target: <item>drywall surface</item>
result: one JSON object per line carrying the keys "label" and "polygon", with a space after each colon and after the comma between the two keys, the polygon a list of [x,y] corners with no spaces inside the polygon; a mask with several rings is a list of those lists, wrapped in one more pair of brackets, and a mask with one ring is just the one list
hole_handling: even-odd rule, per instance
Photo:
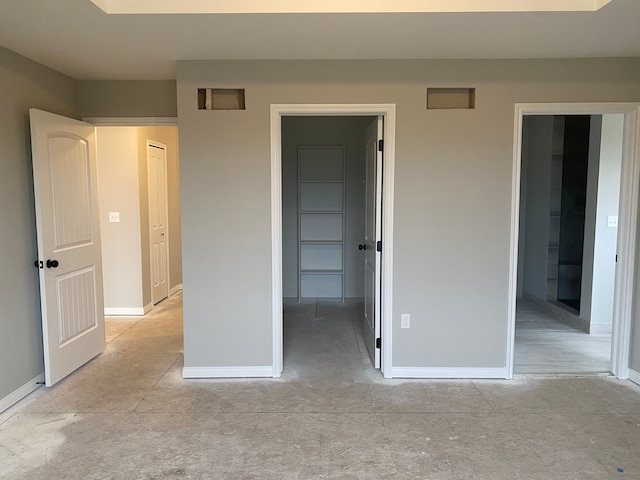
{"label": "drywall surface", "polygon": [[344,242],[345,256],[345,297],[350,298],[362,298],[364,294],[364,259],[362,251],[358,250],[357,245],[364,242],[365,176],[365,128],[373,120],[369,117],[284,117],[282,124],[283,213],[283,297],[298,297],[298,253],[298,146],[345,146],[345,220],[346,226]]}
{"label": "drywall surface", "polygon": [[[115,309],[142,310],[144,306],[142,291],[140,204],[138,168],[138,133],[135,127],[97,127],[98,161],[98,183],[103,262],[104,306],[106,311]],[[110,221],[109,213],[118,213],[118,221]]]}
{"label": "drywall surface", "polygon": [[28,109],[36,108],[71,117],[77,117],[75,98],[75,83],[72,79],[0,47],[0,155],[2,171],[0,177],[0,222],[2,229],[0,236],[0,249],[3,259],[3,267],[0,273],[0,367],[0,400],[23,386],[43,372],[42,338],[39,293],[38,272],[33,266],[37,256]]}
{"label": "drywall surface", "polygon": [[591,115],[590,120],[589,135],[587,175],[585,186],[585,205],[583,249],[580,295],[580,305],[579,312],[581,318],[591,323],[591,311],[594,282],[594,255],[596,239],[596,212],[598,200],[601,143],[602,125],[602,115]]}
{"label": "drywall surface", "polygon": [[615,259],[617,243],[617,227],[608,226],[609,217],[617,217],[619,208],[623,132],[624,128],[624,115],[602,115],[602,128],[597,197],[595,239],[591,312],[591,323],[610,325],[612,321],[614,300],[615,272]]}
{"label": "drywall surface", "polygon": [[[182,199],[185,339],[185,367],[264,366],[272,365],[270,169],[270,104],[324,104],[393,103],[397,106],[393,273],[393,367],[439,368],[504,368],[506,364],[510,221],[513,154],[514,104],[518,102],[568,102],[637,101],[640,97],[640,59],[588,60],[500,61],[179,61],[177,67]],[[476,87],[476,110],[425,110],[425,92],[428,85]],[[197,87],[246,88],[246,111],[197,111]],[[399,329],[399,313],[412,314],[411,329]]]}
{"label": "drywall surface", "polygon": [[549,233],[551,163],[553,126],[553,116],[525,116],[523,120],[523,136],[527,139],[526,144],[528,148],[522,155],[523,167],[526,171],[526,183],[523,187],[526,191],[525,207],[526,215],[521,217],[521,222],[525,225],[523,238],[520,242],[524,259],[522,263],[523,268],[522,281],[523,292],[546,301]]}
{"label": "drywall surface", "polygon": [[86,80],[77,82],[77,93],[79,109],[83,117],[176,117],[176,85],[174,80],[150,81],[104,81]]}

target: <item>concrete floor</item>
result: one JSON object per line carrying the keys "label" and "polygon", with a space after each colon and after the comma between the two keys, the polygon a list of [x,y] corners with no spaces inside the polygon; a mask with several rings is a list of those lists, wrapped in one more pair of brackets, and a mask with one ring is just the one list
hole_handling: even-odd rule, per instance
{"label": "concrete floor", "polygon": [[176,295],[143,319],[110,319],[108,323],[108,347],[105,353],[53,388],[42,388],[0,416],[0,479],[5,480],[28,479],[66,480],[141,479],[454,479],[640,479],[640,386],[606,377],[525,377],[511,381],[422,381],[384,380],[371,366],[356,326],[361,314],[360,305],[286,305],[285,346],[285,375],[279,380],[182,380],[181,297]]}

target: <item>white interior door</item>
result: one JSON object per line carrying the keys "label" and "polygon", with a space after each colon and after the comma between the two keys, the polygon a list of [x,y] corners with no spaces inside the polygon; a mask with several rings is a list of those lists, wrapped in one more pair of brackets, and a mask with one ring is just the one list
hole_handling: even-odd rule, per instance
{"label": "white interior door", "polygon": [[46,386],[53,385],[103,351],[105,344],[101,254],[97,192],[97,185],[95,129],[92,125],[31,108],[30,114],[38,254],[36,265],[39,269]]}
{"label": "white interior door", "polygon": [[167,212],[166,146],[158,144],[148,144],[148,148],[148,188],[149,210],[150,246],[150,262],[152,289],[152,300],[154,305],[168,296],[168,277]]}
{"label": "white interior door", "polygon": [[381,254],[377,247],[381,239],[382,220],[381,215],[382,177],[382,158],[381,143],[383,132],[383,117],[378,117],[369,126],[366,131],[366,197],[365,230],[364,245],[365,281],[364,340],[375,368],[380,368],[381,362],[381,350],[379,342],[381,338],[380,305],[380,289],[381,281],[380,262]]}

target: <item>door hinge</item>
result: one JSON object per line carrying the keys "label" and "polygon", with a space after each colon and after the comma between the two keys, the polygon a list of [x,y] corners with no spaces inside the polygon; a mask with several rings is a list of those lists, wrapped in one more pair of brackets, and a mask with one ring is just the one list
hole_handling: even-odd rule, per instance
{"label": "door hinge", "polygon": [[381,347],[381,338],[377,338],[376,341],[376,348],[380,349]]}
{"label": "door hinge", "polygon": [[382,252],[382,241],[377,241],[376,246],[376,251],[378,252]]}
{"label": "door hinge", "polygon": [[378,142],[378,151],[383,152],[384,141],[381,138]]}
{"label": "door hinge", "polygon": [[618,256],[616,253],[615,258],[615,263],[619,262],[618,261]]}

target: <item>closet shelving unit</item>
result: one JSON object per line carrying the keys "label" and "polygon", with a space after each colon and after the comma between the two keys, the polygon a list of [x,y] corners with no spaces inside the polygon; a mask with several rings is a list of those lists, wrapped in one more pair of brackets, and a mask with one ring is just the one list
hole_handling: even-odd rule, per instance
{"label": "closet shelving unit", "polygon": [[299,301],[309,298],[320,298],[344,301],[345,229],[345,146],[299,146],[298,151],[298,292]]}

